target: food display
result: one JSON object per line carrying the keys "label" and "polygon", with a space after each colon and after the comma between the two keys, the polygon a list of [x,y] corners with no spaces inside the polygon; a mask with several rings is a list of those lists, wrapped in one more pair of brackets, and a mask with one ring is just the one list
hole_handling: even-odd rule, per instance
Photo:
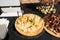
{"label": "food display", "polygon": [[[19,0],[19,1],[16,1],[17,4],[19,4],[20,1],[20,5],[16,5],[14,6],[12,5],[12,6],[2,6],[0,8],[2,12],[2,15],[0,15],[0,19],[2,19],[3,18],[3,20],[0,20],[1,22],[0,22],[0,29],[1,31],[0,31],[0,37],[4,36],[5,34],[4,33],[6,33],[7,34],[6,37],[3,38],[0,38],[0,39],[2,39],[2,40],[60,40],[60,0]],[[15,13],[15,15],[12,14],[12,12],[10,11],[9,12],[5,12],[3,11],[4,9],[9,8],[9,9],[20,9],[20,11],[19,10],[17,10],[14,12],[13,13]],[[5,19],[9,20],[9,24],[7,29],[9,29],[7,30],[8,33],[5,32],[4,28],[3,28],[4,25],[4,27],[7,26],[7,25],[4,24],[7,24],[6,20],[4,20]],[[1,35],[1,34],[4,34],[4,35]],[[11,16],[9,14],[11,14]],[[5,14],[6,13],[6,15]],[[17,3],[18,2],[18,3]],[[2,9],[3,9],[3,10]],[[1,13],[1,12],[0,13]],[[21,14],[22,14],[22,15]],[[2,23],[3,23],[3,24]]]}
{"label": "food display", "polygon": [[60,14],[48,14],[48,15],[44,17],[45,22],[45,26],[44,29],[50,34],[56,37],[60,38]]}
{"label": "food display", "polygon": [[15,22],[15,27],[17,31],[21,34],[25,36],[35,36],[41,33],[44,27],[44,20],[39,16],[38,15],[29,13],[30,14],[25,14],[17,18]]}

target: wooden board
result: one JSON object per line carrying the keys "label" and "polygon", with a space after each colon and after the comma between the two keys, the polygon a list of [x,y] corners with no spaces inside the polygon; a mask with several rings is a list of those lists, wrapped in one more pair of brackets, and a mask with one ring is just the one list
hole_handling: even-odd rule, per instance
{"label": "wooden board", "polygon": [[[35,3],[40,3],[42,1],[40,0],[20,0],[21,5],[22,4],[26,4]],[[57,2],[60,2],[60,0],[57,0]]]}
{"label": "wooden board", "polygon": [[41,1],[37,0],[21,0],[19,1],[23,4],[32,3],[39,3]]}

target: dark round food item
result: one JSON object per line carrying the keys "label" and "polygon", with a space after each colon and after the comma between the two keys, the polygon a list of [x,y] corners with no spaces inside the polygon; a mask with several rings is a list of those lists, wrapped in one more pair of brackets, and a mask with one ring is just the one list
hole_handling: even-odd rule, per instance
{"label": "dark round food item", "polygon": [[44,17],[45,23],[45,27],[44,28],[47,32],[56,37],[59,37],[60,39],[60,14],[48,14],[48,15]]}

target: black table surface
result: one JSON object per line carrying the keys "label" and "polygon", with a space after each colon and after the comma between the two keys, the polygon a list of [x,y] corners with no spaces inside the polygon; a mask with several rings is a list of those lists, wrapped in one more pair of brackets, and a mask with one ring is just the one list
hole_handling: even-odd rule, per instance
{"label": "black table surface", "polygon": [[[30,39],[33,40],[60,40],[60,38],[57,38],[51,35],[44,30],[43,31],[37,39]],[[1,18],[7,18],[10,22],[10,23],[8,28],[9,30],[9,27],[10,27],[14,25],[11,23],[15,23],[13,22],[15,21],[17,17],[0,17]],[[40,15],[39,12],[38,12],[35,10],[31,8],[25,8],[27,7],[23,8],[23,9],[25,13],[28,12],[33,12],[38,14],[39,15]],[[19,40],[18,37],[16,38],[12,36],[11,36],[12,39],[10,39],[10,34],[9,33],[11,32],[8,31],[6,38],[3,40]],[[60,13],[60,4],[58,4],[57,6],[56,4],[57,13]],[[17,34],[16,29],[15,31],[13,30],[17,35],[18,33]],[[21,37],[20,40],[23,40]],[[12,35],[13,35],[13,33],[11,34]],[[25,40],[27,40],[26,38]],[[25,5],[24,4],[24,6],[25,6]],[[43,16],[43,15],[42,14],[42,16]]]}

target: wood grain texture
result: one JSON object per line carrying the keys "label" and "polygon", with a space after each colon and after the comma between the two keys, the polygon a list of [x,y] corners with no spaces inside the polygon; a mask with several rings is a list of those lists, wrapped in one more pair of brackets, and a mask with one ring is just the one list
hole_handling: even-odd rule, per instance
{"label": "wood grain texture", "polygon": [[23,4],[32,3],[39,3],[41,1],[37,0],[21,0],[19,1]]}
{"label": "wood grain texture", "polygon": [[[34,3],[40,3],[42,1],[38,0],[20,0],[21,4],[25,4]],[[60,0],[57,0],[57,2],[60,2]]]}

